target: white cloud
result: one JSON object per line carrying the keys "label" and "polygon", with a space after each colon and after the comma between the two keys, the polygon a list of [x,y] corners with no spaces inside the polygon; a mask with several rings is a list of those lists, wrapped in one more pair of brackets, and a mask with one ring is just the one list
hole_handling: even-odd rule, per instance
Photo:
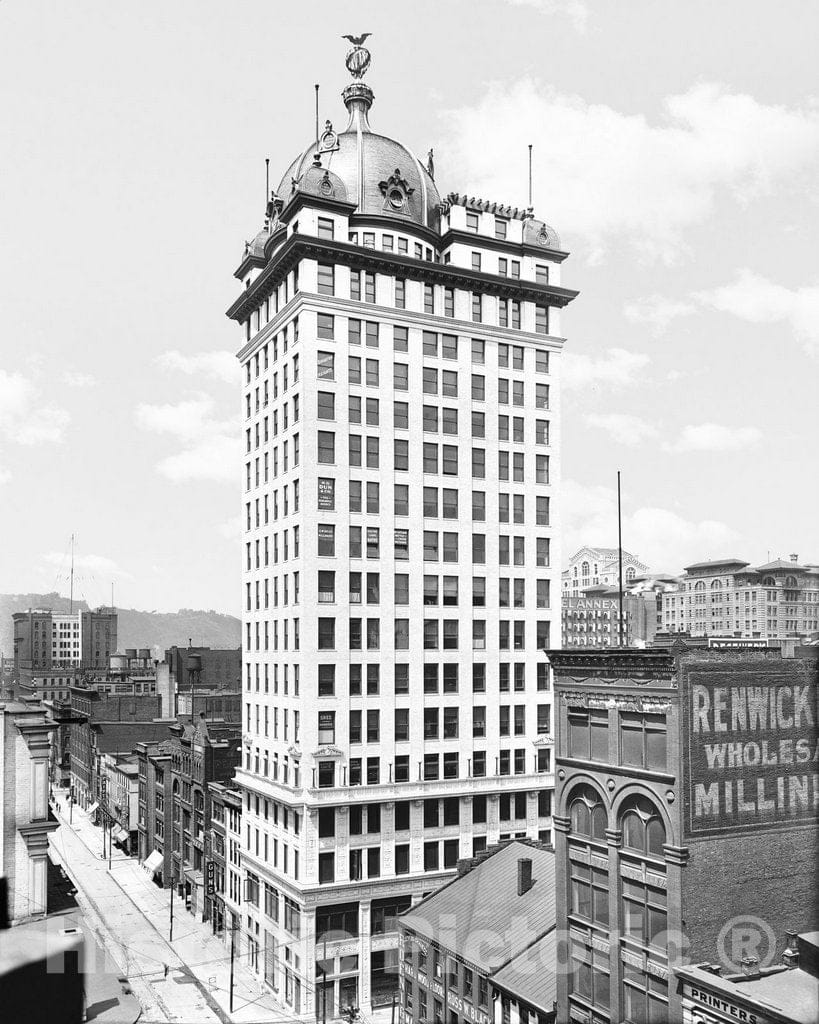
{"label": "white cloud", "polygon": [[96,386],[98,382],[94,376],[83,372],[69,370],[64,373],[63,378],[63,382],[68,386],[74,388],[86,388]]}
{"label": "white cloud", "polygon": [[761,438],[761,431],[754,427],[733,427],[712,423],[705,423],[697,425],[686,425],[682,429],[677,440],[664,446],[667,451],[679,453],[690,452],[735,452],[751,446]]}
{"label": "white cloud", "polygon": [[638,446],[642,441],[656,435],[658,429],[636,415],[617,413],[605,414],[589,413],[584,416],[585,423],[590,426],[602,429],[617,443],[632,447]]}
{"label": "white cloud", "polygon": [[12,478],[12,473],[0,465],[0,485],[3,485],[9,482]]}
{"label": "white cloud", "polygon": [[696,312],[696,306],[689,302],[678,300],[669,299],[659,295],[655,295],[625,304],[624,311],[626,318],[634,322],[643,322],[648,324],[656,334],[661,334],[665,331],[672,320]]}
{"label": "white cloud", "polygon": [[[653,571],[678,572],[686,565],[705,558],[735,556],[740,535],[734,528],[718,520],[687,520],[675,512],[654,506],[644,506],[623,514],[623,548],[639,557]],[[567,479],[563,484],[564,510],[564,555],[568,556],[586,544],[617,547],[617,512],[616,489],[597,485],[587,486]],[[628,496],[624,493],[624,510],[628,505]]]}
{"label": "white cloud", "polygon": [[178,403],[157,405],[141,404],[136,408],[136,420],[139,427],[150,432],[171,435],[183,444],[182,450],[164,457],[157,464],[158,472],[175,482],[202,480],[236,482],[241,458],[240,442],[236,426],[231,421],[220,421],[215,416],[215,404],[210,396],[202,393],[195,393]]}
{"label": "white cloud", "polygon": [[[717,198],[726,193],[742,205],[757,197],[782,192],[791,184],[813,183],[819,161],[819,107],[792,108],[762,104],[749,95],[733,93],[720,84],[696,84],[683,94],[666,97],[660,117],[652,124],[643,114],[625,114],[603,103],[590,103],[577,95],[566,95],[534,78],[523,78],[512,84],[493,83],[475,105],[445,112],[446,152],[473,194],[523,207],[525,199],[521,170],[529,142],[534,146],[534,198],[537,214],[554,223],[567,239],[581,237],[590,259],[598,258],[614,246],[620,255],[626,246],[636,251],[641,259],[674,262],[688,247],[691,228],[713,219]],[[520,154],[520,160],[497,160],[497,153]]]}
{"label": "white cloud", "polygon": [[42,404],[40,393],[31,380],[19,373],[11,373],[0,369],[0,434],[9,440],[24,445],[32,445],[42,443],[62,443],[65,429],[70,421],[70,415],[63,409]]}
{"label": "white cloud", "polygon": [[608,348],[598,358],[580,353],[565,353],[562,358],[562,379],[563,387],[569,389],[595,389],[602,387],[614,390],[640,383],[642,379],[642,371],[650,361],[648,355],[619,348]]}
{"label": "white cloud", "polygon": [[791,289],[774,283],[747,269],[739,270],[735,282],[712,290],[696,293],[695,298],[702,304],[720,311],[730,313],[748,322],[768,324],[785,322],[802,342],[806,352],[813,356],[819,355],[819,286],[809,286]]}
{"label": "white cloud", "polygon": [[[75,578],[80,580],[84,578],[88,580],[134,579],[133,574],[124,569],[113,560],[105,556],[74,554],[74,561]],[[66,552],[49,552],[42,556],[43,562],[49,566],[67,569],[68,563]]]}
{"label": "white cloud", "polygon": [[548,15],[557,14],[565,14],[570,20],[576,30],[580,32],[585,32],[588,22],[588,9],[586,4],[580,0],[506,0],[507,3],[513,6],[530,7]]}
{"label": "white cloud", "polygon": [[171,371],[179,371],[188,375],[199,375],[233,384],[237,383],[240,378],[240,366],[234,354],[228,351],[222,350],[189,354],[183,354],[175,349],[162,354],[155,359],[156,363],[164,369]]}

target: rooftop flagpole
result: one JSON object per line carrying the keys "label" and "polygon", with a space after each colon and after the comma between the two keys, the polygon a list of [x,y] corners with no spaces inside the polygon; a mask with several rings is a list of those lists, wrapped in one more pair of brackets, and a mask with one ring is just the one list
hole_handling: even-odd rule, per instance
{"label": "rooftop flagpole", "polygon": [[623,573],[622,557],[623,559],[622,542],[621,494],[621,474],[619,470],[617,472],[617,506],[618,528],[618,565],[619,587],[619,646],[623,647],[624,616]]}

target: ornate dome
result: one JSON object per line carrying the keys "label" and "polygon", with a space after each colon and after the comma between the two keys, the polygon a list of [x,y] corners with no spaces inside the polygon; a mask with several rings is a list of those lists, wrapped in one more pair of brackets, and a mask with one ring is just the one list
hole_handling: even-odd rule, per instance
{"label": "ornate dome", "polygon": [[344,90],[343,97],[349,113],[349,122],[344,131],[336,134],[329,121],[319,139],[311,143],[287,170],[279,186],[278,193],[286,204],[294,193],[327,194],[327,181],[335,190],[335,197],[357,204],[357,214],[387,216],[399,223],[438,228],[440,196],[430,173],[410,151],[397,141],[371,131],[368,121],[368,112],[373,100],[373,93],[365,83],[355,82]]}

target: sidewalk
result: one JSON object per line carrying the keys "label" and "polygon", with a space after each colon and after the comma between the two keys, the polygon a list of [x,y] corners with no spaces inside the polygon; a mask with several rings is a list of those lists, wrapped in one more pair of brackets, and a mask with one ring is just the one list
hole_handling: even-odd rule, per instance
{"label": "sidewalk", "polygon": [[62,809],[57,814],[61,824],[50,840],[65,869],[77,884],[79,905],[87,902],[108,935],[108,950],[129,979],[144,1009],[144,1024],[175,1022],[179,1024],[230,1024],[275,1024],[293,1017],[281,1008],[237,955],[234,966],[234,1013],[229,1013],[230,950],[210,930],[207,924],[195,919],[185,908],[182,900],[174,900],[174,943],[168,943],[170,892],[157,887],[137,861],[115,848],[109,873],[107,857],[102,859],[103,829],[93,825],[88,815],[75,805],[73,812],[73,825],[69,825],[64,794],[57,794]]}

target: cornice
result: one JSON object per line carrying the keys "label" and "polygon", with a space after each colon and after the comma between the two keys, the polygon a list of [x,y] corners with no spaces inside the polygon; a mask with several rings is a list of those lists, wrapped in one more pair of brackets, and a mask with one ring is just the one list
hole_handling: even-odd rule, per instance
{"label": "cornice", "polygon": [[439,236],[439,244],[442,249],[453,243],[461,243],[486,248],[513,255],[540,257],[550,262],[561,263],[571,254],[566,251],[530,245],[526,243],[511,242],[458,229],[449,229],[443,236]]}
{"label": "cornice", "polygon": [[244,290],[226,312],[227,317],[240,322],[247,318],[271,292],[301,258],[319,259],[332,257],[333,262],[361,269],[469,290],[480,289],[483,293],[528,300],[551,306],[564,307],[580,293],[575,290],[489,274],[447,264],[442,264],[325,239],[299,233],[291,235],[280,249],[277,256],[248,288]]}

